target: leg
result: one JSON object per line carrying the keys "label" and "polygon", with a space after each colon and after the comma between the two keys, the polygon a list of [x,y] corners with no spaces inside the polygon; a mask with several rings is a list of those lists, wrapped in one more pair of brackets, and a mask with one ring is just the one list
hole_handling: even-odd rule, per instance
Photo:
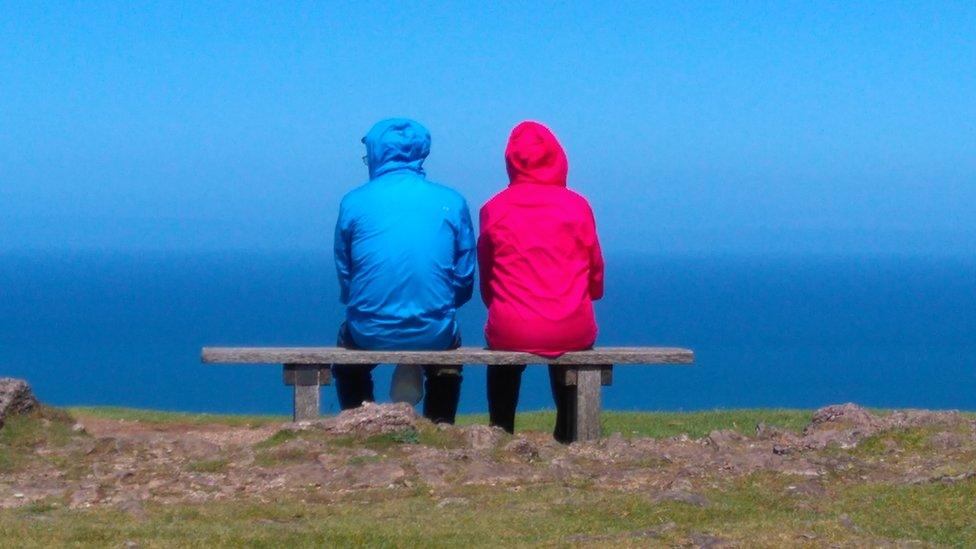
{"label": "leg", "polygon": [[576,400],[575,387],[566,383],[566,367],[554,366],[549,366],[549,373],[551,390],[556,407],[556,420],[553,433],[554,439],[560,443],[567,444],[573,441],[573,428],[572,424]]}
{"label": "leg", "polygon": [[[341,410],[346,410],[358,407],[364,402],[375,402],[372,373],[376,365],[346,365],[334,364],[331,369],[332,375],[335,379],[336,390]],[[344,321],[339,329],[337,340],[337,346],[350,349],[358,349],[349,334],[347,326]]]}
{"label": "leg", "polygon": [[294,386],[293,415],[293,421],[305,421],[318,419],[320,411],[320,385],[329,385],[331,378],[329,366],[320,364],[285,364],[283,368],[285,385]]}
{"label": "leg", "polygon": [[375,401],[372,371],[376,365],[342,365],[336,364],[331,366],[339,402],[342,411],[361,406],[363,402],[371,402]]}
{"label": "leg", "polygon": [[601,389],[602,381],[601,366],[580,366],[577,371],[577,383],[575,389],[576,399],[574,440],[582,441],[599,439],[601,435],[600,415],[601,411]]}
{"label": "leg", "polygon": [[423,406],[423,415],[434,423],[443,423],[454,424],[460,396],[460,388],[462,380],[461,366],[425,366],[425,392]]}
{"label": "leg", "polygon": [[550,379],[553,395],[557,408],[557,418],[554,434],[555,440],[565,443],[575,441],[594,440],[600,438],[601,386],[605,381],[609,386],[612,366],[594,365],[581,365],[562,367],[550,366]]}
{"label": "leg", "polygon": [[517,366],[489,365],[487,369],[487,391],[490,420],[490,425],[500,427],[509,433],[514,433],[514,423],[520,389],[521,378],[526,365]]}

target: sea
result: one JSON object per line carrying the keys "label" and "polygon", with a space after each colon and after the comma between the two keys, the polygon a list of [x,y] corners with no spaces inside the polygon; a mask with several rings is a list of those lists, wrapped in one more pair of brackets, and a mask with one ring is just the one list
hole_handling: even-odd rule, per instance
{"label": "sea", "polygon": [[[693,366],[618,366],[613,385],[604,389],[604,407],[617,410],[689,410],[768,407],[812,408],[842,401],[883,408],[906,407],[976,410],[976,257],[841,255],[623,255],[607,257],[606,297],[596,305],[600,345],[652,345],[690,347],[697,355]],[[199,412],[289,414],[292,399],[278,365],[207,365],[199,361],[203,345],[333,345],[342,316],[331,255],[313,252],[191,252],[26,251],[0,253],[0,376],[26,378],[42,401],[55,405],[104,405]],[[529,367],[523,382],[520,410],[553,408],[544,367]],[[468,365],[465,369],[460,412],[486,412],[484,366]],[[465,345],[483,346],[484,307],[476,297],[458,313]],[[387,400],[391,366],[376,369],[377,400]],[[333,387],[323,387],[323,413],[335,413],[338,408]]]}

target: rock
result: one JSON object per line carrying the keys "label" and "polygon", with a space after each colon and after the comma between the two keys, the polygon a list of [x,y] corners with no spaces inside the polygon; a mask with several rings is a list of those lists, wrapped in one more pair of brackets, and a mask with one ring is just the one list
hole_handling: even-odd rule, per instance
{"label": "rock", "polygon": [[863,432],[854,430],[840,429],[813,432],[804,436],[802,440],[802,444],[804,448],[812,450],[821,450],[829,446],[834,445],[842,449],[849,449],[854,447],[862,440],[874,432]]}
{"label": "rock", "polygon": [[709,549],[727,547],[733,546],[728,540],[713,535],[700,533],[693,533],[691,537],[692,546],[701,549]]}
{"label": "rock", "polygon": [[713,430],[704,441],[704,442],[716,450],[728,450],[734,447],[735,443],[745,440],[744,436],[733,430],[725,429],[727,430]]}
{"label": "rock", "polygon": [[370,436],[408,430],[417,428],[419,422],[424,421],[416,412],[413,407],[406,403],[380,404],[366,402],[358,408],[343,411],[337,416],[313,423],[313,427],[331,434],[344,435]]}
{"label": "rock", "polygon": [[925,427],[953,428],[965,423],[966,419],[957,411],[900,410],[892,413],[884,417],[881,421],[885,429],[899,429]]}
{"label": "rock", "polygon": [[693,488],[692,483],[687,479],[678,477],[672,480],[668,485],[669,490],[676,491],[691,491]]}
{"label": "rock", "polygon": [[976,478],[976,471],[971,471],[967,472],[964,472],[953,475],[938,475],[928,480],[931,482],[940,482],[950,484]]}
{"label": "rock", "polygon": [[962,436],[956,433],[948,432],[939,432],[931,436],[928,441],[935,448],[943,450],[954,449],[961,447],[964,441]]}
{"label": "rock", "polygon": [[849,403],[845,404],[828,406],[817,410],[814,414],[810,424],[804,428],[801,444],[805,449],[819,450],[831,445],[836,445],[843,449],[852,448],[865,439],[886,428],[885,423],[879,418],[856,404]]}
{"label": "rock", "polygon": [[534,442],[523,436],[519,436],[504,446],[504,450],[512,453],[527,460],[538,458],[539,454],[539,448]]}
{"label": "rock", "polygon": [[83,485],[72,493],[69,500],[69,508],[74,509],[88,506],[98,501],[99,495],[97,486],[89,484],[90,485]]}
{"label": "rock", "polygon": [[497,427],[491,427],[483,425],[476,425],[463,428],[465,438],[468,446],[475,450],[486,450],[494,448],[501,439],[504,434],[503,430]]}
{"label": "rock", "polygon": [[706,497],[700,494],[685,490],[675,489],[671,489],[660,493],[653,497],[652,501],[656,503],[671,501],[689,504],[698,507],[706,507],[711,503]]}
{"label": "rock", "polygon": [[436,507],[439,509],[452,505],[465,505],[469,503],[469,499],[462,497],[450,497],[443,499],[436,504]]}
{"label": "rock", "polygon": [[117,509],[135,519],[141,521],[148,519],[149,517],[141,501],[135,498],[128,498],[123,500],[116,505]]}
{"label": "rock", "polygon": [[392,460],[384,460],[384,461],[364,463],[360,465],[342,467],[335,472],[331,479],[333,488],[348,489],[390,488],[403,485],[408,473],[397,463]]}
{"label": "rock", "polygon": [[193,436],[184,436],[176,441],[175,447],[181,453],[192,459],[203,460],[216,458],[221,455],[221,450],[220,446],[206,440]]}
{"label": "rock", "polygon": [[[479,460],[467,463],[462,473],[462,477],[460,483],[464,485],[493,485],[515,483],[513,482],[532,480],[524,477],[526,472],[510,464],[496,463],[497,462]],[[527,465],[523,467],[532,467]]]}
{"label": "rock", "polygon": [[12,378],[0,378],[0,428],[3,427],[6,417],[29,412],[36,407],[38,403],[26,381]]}
{"label": "rock", "polygon": [[627,455],[630,449],[630,444],[625,440],[620,432],[613,432],[610,436],[603,438],[600,442],[601,446],[605,449],[609,457],[617,458]]}
{"label": "rock", "polygon": [[[798,443],[799,438],[794,432],[762,422],[756,425],[756,439],[763,441],[774,441],[774,453],[780,453],[775,450],[777,446],[783,448],[792,448]],[[790,453],[787,451],[782,453]]]}
{"label": "rock", "polygon": [[788,486],[787,489],[788,493],[800,496],[815,498],[823,497],[826,493],[826,490],[820,481],[813,480]]}
{"label": "rock", "polygon": [[789,455],[795,451],[795,447],[790,445],[782,444],[773,444],[772,449],[773,453],[777,455]]}
{"label": "rock", "polygon": [[450,478],[455,472],[457,467],[441,452],[433,449],[425,449],[410,456],[410,462],[417,474],[420,480],[430,486],[444,486],[450,484]]}
{"label": "rock", "polygon": [[858,532],[861,530],[847,514],[843,514],[838,517],[839,524],[848,530],[854,532]]}
{"label": "rock", "polygon": [[855,429],[874,432],[881,427],[881,421],[875,416],[862,407],[852,403],[833,405],[818,409],[813,415],[811,422],[804,430],[805,435],[821,429],[831,430],[840,429]]}

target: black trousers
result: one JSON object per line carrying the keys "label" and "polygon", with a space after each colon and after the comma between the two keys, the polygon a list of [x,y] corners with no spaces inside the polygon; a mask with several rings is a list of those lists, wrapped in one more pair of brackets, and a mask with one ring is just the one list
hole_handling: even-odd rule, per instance
{"label": "black trousers", "polygon": [[[423,402],[423,415],[435,423],[454,423],[459,402],[462,377],[461,366],[448,366],[428,365],[423,367],[425,379],[425,390]],[[334,364],[331,368],[341,410],[346,410],[361,406],[363,402],[375,402],[372,372],[376,365],[350,365]],[[339,331],[337,346],[352,349],[357,349],[348,332],[344,322]],[[461,342],[458,337],[452,348],[458,348]]]}
{"label": "black trousers", "polygon": [[[490,424],[501,428],[510,433],[514,433],[514,422],[522,376],[526,366],[503,366],[496,365],[487,367],[487,389]],[[554,438],[561,443],[571,443],[572,426],[569,424],[572,419],[570,412],[575,403],[576,395],[574,387],[564,385],[559,382],[563,368],[549,365],[550,387],[556,407],[556,421],[553,433]]]}

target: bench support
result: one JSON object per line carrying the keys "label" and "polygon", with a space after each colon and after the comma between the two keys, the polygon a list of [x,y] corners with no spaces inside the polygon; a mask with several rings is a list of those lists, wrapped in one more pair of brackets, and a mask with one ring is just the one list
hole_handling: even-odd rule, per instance
{"label": "bench support", "polygon": [[600,415],[601,411],[601,386],[612,384],[612,365],[582,365],[566,367],[563,381],[568,386],[574,386],[573,400],[570,404],[571,440],[576,441],[598,440],[601,435]]}
{"label": "bench support", "polygon": [[317,419],[320,414],[320,386],[331,384],[331,367],[326,364],[283,364],[283,371],[284,384],[294,387],[294,404],[293,421],[309,421]]}
{"label": "bench support", "polygon": [[[600,415],[601,411],[601,386],[612,384],[612,365],[573,365],[565,367],[562,380],[563,384],[574,388],[570,405],[571,439],[575,441],[599,440],[601,433]],[[294,421],[309,421],[317,419],[320,414],[320,386],[331,384],[331,370],[329,364],[283,364],[284,384],[294,387]]]}

